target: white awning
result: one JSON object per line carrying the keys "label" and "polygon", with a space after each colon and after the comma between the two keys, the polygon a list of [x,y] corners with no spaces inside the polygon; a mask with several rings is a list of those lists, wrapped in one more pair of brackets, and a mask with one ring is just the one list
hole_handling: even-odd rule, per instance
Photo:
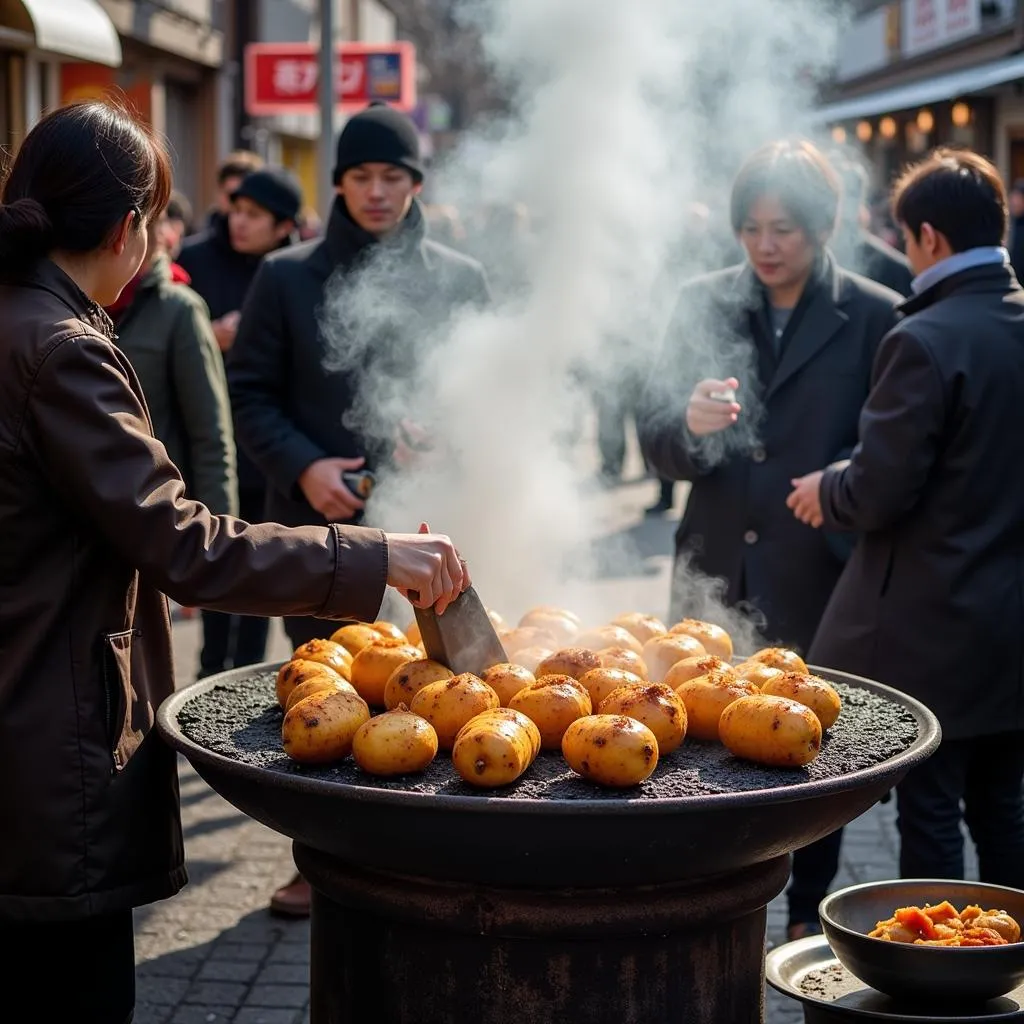
{"label": "white awning", "polygon": [[122,52],[117,32],[109,16],[96,0],[18,0],[31,21],[37,49],[113,67],[121,66]]}
{"label": "white awning", "polygon": [[1024,53],[993,62],[874,92],[829,104],[809,113],[808,120],[810,124],[825,124],[912,109],[925,104],[956,99],[1017,80],[1024,77]]}

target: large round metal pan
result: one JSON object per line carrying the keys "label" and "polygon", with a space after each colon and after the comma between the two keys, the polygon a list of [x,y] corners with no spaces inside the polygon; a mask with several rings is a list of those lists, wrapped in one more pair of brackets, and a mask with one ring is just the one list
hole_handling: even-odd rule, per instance
{"label": "large round metal pan", "polygon": [[894,689],[852,675],[815,668],[821,676],[874,692],[907,709],[917,722],[917,737],[906,750],[876,765],[838,777],[769,789],[661,799],[518,799],[430,794],[341,783],[250,766],[201,746],[182,733],[177,716],[189,702],[219,684],[237,682],[278,666],[269,664],[233,670],[206,679],[170,696],[158,710],[157,725],[165,740],[188,759],[210,786],[247,815],[310,847],[383,872],[481,884],[535,887],[589,887],[663,884],[730,872],[774,858],[817,840],[866,811],[913,767],[931,754],[941,740],[938,722],[925,706]]}

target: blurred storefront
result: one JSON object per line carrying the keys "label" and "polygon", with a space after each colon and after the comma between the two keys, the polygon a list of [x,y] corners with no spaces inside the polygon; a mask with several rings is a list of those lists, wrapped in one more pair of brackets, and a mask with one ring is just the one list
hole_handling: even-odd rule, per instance
{"label": "blurred storefront", "polygon": [[200,207],[212,199],[214,170],[217,157],[217,76],[223,60],[222,2],[211,0],[0,0],[0,79],[7,88],[0,88],[0,140],[13,147],[46,109],[78,100],[112,97],[133,107],[167,139],[174,164],[175,184]]}
{"label": "blurred storefront", "polygon": [[[274,73],[278,103],[254,102],[253,82],[245,81],[246,103],[241,113],[245,121],[240,140],[270,161],[288,168],[301,182],[307,212],[323,208],[317,193],[317,155],[321,132],[319,114],[287,109],[300,106],[299,94],[315,88],[315,64],[282,59]],[[319,47],[318,0],[256,0],[247,15],[248,42],[273,44],[285,51],[289,45]],[[394,44],[397,34],[397,21],[385,0],[335,0],[335,43]],[[243,63],[243,78],[251,74],[251,68]],[[343,110],[338,118],[338,127],[345,121]],[[306,81],[307,70],[313,76]]]}
{"label": "blurred storefront", "polygon": [[881,2],[862,2],[853,23],[842,35],[834,84],[812,120],[817,127],[830,133],[834,142],[859,148],[875,170],[878,185],[884,189],[903,165],[939,144],[969,147],[991,156],[1007,178],[1024,175],[1024,62],[1020,0],[889,0]]}
{"label": "blurred storefront", "polygon": [[61,70],[66,62],[86,62],[101,73],[113,75],[122,62],[122,49],[115,26],[98,0],[0,0],[0,144],[13,152],[43,111],[61,102]]}

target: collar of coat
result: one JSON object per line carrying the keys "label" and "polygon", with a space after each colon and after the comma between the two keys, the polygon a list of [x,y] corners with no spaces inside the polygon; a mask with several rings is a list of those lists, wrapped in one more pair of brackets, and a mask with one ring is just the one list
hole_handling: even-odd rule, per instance
{"label": "collar of coat", "polygon": [[944,278],[929,288],[909,298],[897,308],[899,313],[906,316],[919,312],[958,292],[993,292],[1022,291],[1010,263],[1005,262],[987,264],[969,268]]}
{"label": "collar of coat", "polygon": [[[850,291],[849,279],[839,271],[831,253],[826,249],[817,260],[797,305],[803,304],[821,290],[825,291],[835,305],[842,305],[848,300]],[[753,311],[760,311],[769,301],[766,288],[762,285],[749,263],[744,263],[735,268],[735,276],[729,297],[740,307]]]}
{"label": "collar of coat", "polygon": [[326,244],[333,267],[349,268],[376,246],[394,252],[400,256],[411,259],[418,258],[423,262],[427,262],[423,247],[426,236],[426,220],[419,199],[414,199],[407,215],[393,234],[383,239],[364,230],[352,219],[343,197],[337,196],[333,202],[326,232]]}
{"label": "collar of coat", "polygon": [[[764,400],[768,401],[850,322],[845,306],[858,294],[853,279],[836,265],[833,256],[826,250],[822,254],[786,327],[786,343],[777,364],[764,382]],[[726,300],[734,306],[737,330],[741,335],[747,332],[751,318],[766,318],[767,292],[748,263],[732,269],[731,286],[726,291]]]}
{"label": "collar of coat", "polygon": [[84,293],[74,280],[52,261],[45,258],[36,263],[18,283],[48,291],[64,304],[75,317],[87,323],[109,340],[115,340],[115,331],[113,323],[105,311]]}
{"label": "collar of coat", "polygon": [[[267,254],[252,254],[239,252],[232,247],[231,243],[228,217],[222,213],[216,212],[210,216],[207,232],[207,237],[214,248],[218,250],[222,258],[232,261],[253,271]],[[282,240],[278,246],[272,251],[277,251],[295,244],[298,238],[297,232],[293,232]]]}

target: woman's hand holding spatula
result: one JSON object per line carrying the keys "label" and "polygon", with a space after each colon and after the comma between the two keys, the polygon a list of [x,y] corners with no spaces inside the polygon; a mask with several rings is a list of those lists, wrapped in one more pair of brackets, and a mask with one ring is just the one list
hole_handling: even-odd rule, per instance
{"label": "woman's hand holding spatula", "polygon": [[431,533],[428,524],[422,523],[417,534],[387,534],[389,561],[387,582],[401,593],[415,606],[421,608],[433,607],[438,614],[442,614],[451,602],[471,585],[471,578],[465,562],[448,536]]}

